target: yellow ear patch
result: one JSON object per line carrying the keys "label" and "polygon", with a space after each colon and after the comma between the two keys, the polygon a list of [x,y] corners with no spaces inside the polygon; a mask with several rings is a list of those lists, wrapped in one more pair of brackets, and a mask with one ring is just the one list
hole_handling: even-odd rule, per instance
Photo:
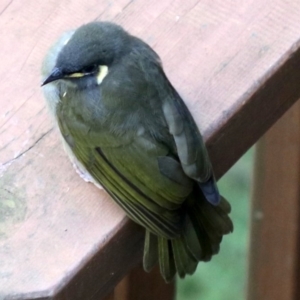
{"label": "yellow ear patch", "polygon": [[101,83],[108,73],[108,67],[105,65],[100,65],[99,67],[99,71],[97,77],[97,81],[98,85],[101,84]]}

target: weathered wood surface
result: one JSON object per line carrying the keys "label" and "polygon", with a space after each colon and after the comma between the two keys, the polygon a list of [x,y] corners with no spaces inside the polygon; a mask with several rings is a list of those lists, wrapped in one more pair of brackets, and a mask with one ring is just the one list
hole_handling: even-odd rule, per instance
{"label": "weathered wood surface", "polygon": [[165,283],[160,274],[159,267],[155,267],[150,273],[146,273],[143,269],[142,266],[138,266],[133,270],[119,283],[115,289],[114,296],[114,300],[154,300],[173,300],[175,296],[175,292],[174,283],[170,284]]}
{"label": "weathered wood surface", "polygon": [[202,131],[207,143],[217,177],[225,173],[234,163],[300,96],[300,53],[299,46],[300,18],[300,1],[265,0],[241,1],[220,0],[186,1],[124,1],[94,0],[89,1],[61,0],[36,1],[0,0],[0,51],[1,55],[0,86],[0,298],[15,299],[28,299],[40,297],[44,299],[99,299],[109,291],[131,267],[140,261],[144,231],[131,223],[105,193],[82,181],[74,171],[62,149],[57,133],[48,117],[41,93],[39,72],[42,59],[47,49],[61,32],[92,20],[112,20],[122,25],[133,34],[137,35],[149,43],[161,56],[168,76],[186,101]]}
{"label": "weathered wood surface", "polygon": [[293,300],[300,299],[299,276],[299,270],[300,203],[300,197],[299,193],[300,179],[300,105],[299,101],[268,132],[259,142],[256,151],[256,157],[254,178],[255,180],[251,213],[251,235],[249,267],[248,299],[280,300],[284,299]]}

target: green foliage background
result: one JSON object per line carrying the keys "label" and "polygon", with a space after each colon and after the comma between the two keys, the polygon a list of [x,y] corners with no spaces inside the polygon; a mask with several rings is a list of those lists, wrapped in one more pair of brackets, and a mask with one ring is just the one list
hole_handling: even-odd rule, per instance
{"label": "green foliage background", "polygon": [[218,184],[221,194],[231,203],[232,209],[231,215],[234,225],[234,232],[223,238],[220,253],[216,256],[208,263],[200,263],[196,272],[193,276],[189,276],[182,280],[178,279],[176,283],[177,285],[177,300],[222,300],[245,299],[245,295],[247,274],[247,267],[249,228],[249,205],[253,160],[253,150],[251,149],[225,174]]}

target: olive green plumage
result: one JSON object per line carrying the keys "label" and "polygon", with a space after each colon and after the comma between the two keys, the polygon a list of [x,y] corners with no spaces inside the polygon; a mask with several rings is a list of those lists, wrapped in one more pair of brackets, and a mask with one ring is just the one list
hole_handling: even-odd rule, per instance
{"label": "olive green plumage", "polygon": [[117,25],[106,22],[94,22],[83,26],[76,30],[65,34],[50,50],[43,64],[44,91],[49,107],[57,122],[67,151],[72,161],[76,163],[81,172],[87,172],[95,183],[101,184],[111,196],[126,212],[130,218],[146,228],[144,255],[143,261],[145,270],[149,271],[158,261],[162,275],[166,281],[171,281],[176,273],[181,277],[194,272],[199,261],[207,261],[218,252],[222,236],[232,231],[233,227],[229,217],[230,207],[229,203],[219,195],[214,179],[211,165],[202,138],[192,117],[181,98],[165,76],[159,57],[148,45],[139,39],[130,35]]}

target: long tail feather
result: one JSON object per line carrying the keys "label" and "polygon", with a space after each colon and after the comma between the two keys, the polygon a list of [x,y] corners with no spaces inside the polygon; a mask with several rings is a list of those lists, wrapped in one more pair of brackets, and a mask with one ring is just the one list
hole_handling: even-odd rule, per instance
{"label": "long tail feather", "polygon": [[151,270],[157,262],[158,260],[158,237],[150,232],[149,230],[146,230],[145,238],[144,251],[143,263],[144,269],[146,272],[150,272]]}
{"label": "long tail feather", "polygon": [[171,245],[170,240],[167,239],[159,236],[158,240],[159,264],[161,273],[166,282],[168,282],[172,281],[176,273],[176,269],[174,259],[174,257]]}
{"label": "long tail feather", "polygon": [[172,240],[172,244],[175,261],[176,268],[178,273],[180,277],[184,278],[186,274],[193,274],[197,266],[197,260],[191,255],[189,250],[188,249],[183,237],[180,238],[177,238]]}
{"label": "long tail feather", "polygon": [[195,272],[199,261],[209,261],[213,255],[218,253],[223,235],[230,233],[233,229],[233,225],[231,220],[228,215],[231,210],[230,204],[221,196],[220,203],[216,206],[208,202],[203,195],[196,193],[197,199],[193,199],[187,204],[185,220],[181,235],[177,238],[167,239],[163,237],[159,237],[147,230],[145,239],[144,258],[143,262],[145,271],[150,271],[157,261],[159,261],[160,270],[162,275],[166,282],[170,282],[174,277],[177,271],[179,276],[183,278],[187,274],[191,274]]}

